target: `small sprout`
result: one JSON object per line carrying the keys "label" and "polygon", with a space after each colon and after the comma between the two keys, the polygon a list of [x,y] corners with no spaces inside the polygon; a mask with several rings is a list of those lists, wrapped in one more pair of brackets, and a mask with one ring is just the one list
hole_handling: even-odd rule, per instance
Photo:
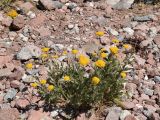
{"label": "small sprout", "polygon": [[86,66],[90,63],[90,59],[87,57],[83,55],[80,55],[79,57],[79,61],[80,65],[85,66]]}
{"label": "small sprout", "polygon": [[51,48],[45,47],[43,49],[42,47],[42,52],[48,52],[50,49]]}
{"label": "small sprout", "polygon": [[78,52],[78,50],[74,49],[73,51],[72,49],[72,54],[77,54]]}
{"label": "small sprout", "polygon": [[126,72],[122,71],[120,74],[122,78],[126,78],[127,74],[126,76]]}
{"label": "small sprout", "polygon": [[55,87],[53,85],[49,85],[47,89],[49,91],[53,91]]}
{"label": "small sprout", "polygon": [[26,66],[27,69],[32,69],[33,68],[33,64],[31,63],[27,63]]}
{"label": "small sprout", "polygon": [[109,48],[111,49],[110,50],[112,54],[117,54],[119,50],[117,46],[113,46]]}
{"label": "small sprout", "polygon": [[63,77],[64,81],[70,81],[70,77],[66,75],[65,77],[64,75],[64,79]]}
{"label": "small sprout", "polygon": [[104,35],[104,32],[103,31],[100,31],[96,32],[96,34],[99,38],[100,37]]}
{"label": "small sprout", "polygon": [[107,57],[107,53],[102,52],[101,55],[100,53],[101,58],[106,58]]}
{"label": "small sprout", "polygon": [[36,88],[38,85],[36,82],[35,83],[31,83],[31,86],[34,88]]}
{"label": "small sprout", "polygon": [[106,64],[105,61],[101,60],[97,60],[95,63],[96,66],[100,68],[104,68]]}
{"label": "small sprout", "polygon": [[18,16],[18,15],[17,11],[12,9],[13,10],[11,10],[6,14],[12,18],[14,18]]}
{"label": "small sprout", "polygon": [[43,86],[44,85],[48,82],[47,81],[43,79],[44,80],[40,80],[40,82]]}
{"label": "small sprout", "polygon": [[95,85],[99,84],[100,80],[98,77],[93,77],[92,80],[92,84]]}
{"label": "small sprout", "polygon": [[112,42],[114,43],[118,43],[121,42],[117,39],[113,39]]}

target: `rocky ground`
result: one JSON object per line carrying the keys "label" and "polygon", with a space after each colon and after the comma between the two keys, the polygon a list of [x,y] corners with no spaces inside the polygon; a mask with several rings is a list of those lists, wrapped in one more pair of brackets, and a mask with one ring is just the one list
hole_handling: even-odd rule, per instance
{"label": "rocky ground", "polygon": [[[88,2],[84,3],[74,0],[75,1],[62,0],[58,1],[44,0],[32,0],[29,2],[23,2],[21,1],[14,3],[12,8],[18,10],[19,16],[13,19],[5,14],[8,12],[4,10],[0,12],[0,120],[54,120],[64,119],[65,113],[61,110],[58,109],[49,111],[43,111],[43,103],[38,96],[32,96],[30,84],[35,80],[31,75],[35,75],[41,78],[47,79],[47,68],[43,65],[35,65],[33,70],[28,71],[25,67],[26,63],[32,62],[41,55],[41,47],[50,47],[52,51],[61,52],[64,50],[70,51],[72,47],[84,50],[84,51],[91,52],[98,48],[96,46],[101,46],[105,47],[109,46],[113,38],[117,38],[125,43],[130,43],[135,49],[134,55],[135,59],[131,73],[127,75],[128,80],[125,87],[129,97],[124,96],[123,108],[115,106],[109,107],[104,107],[102,115],[92,114],[90,120],[138,120],[160,120],[160,39],[160,6],[140,5],[142,6],[133,5],[131,10],[127,8],[131,7],[129,2],[124,5],[121,5],[125,3],[120,3],[113,5],[114,0],[107,4],[103,1],[97,2]],[[95,31],[105,31],[105,34],[100,41],[96,40]],[[86,120],[85,114],[82,114],[75,119],[78,120]],[[63,56],[58,59],[63,61]]]}

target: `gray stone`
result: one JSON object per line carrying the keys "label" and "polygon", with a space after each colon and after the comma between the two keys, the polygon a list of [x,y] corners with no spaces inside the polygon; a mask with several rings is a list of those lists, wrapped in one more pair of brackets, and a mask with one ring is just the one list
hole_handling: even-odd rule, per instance
{"label": "gray stone", "polygon": [[30,75],[36,75],[39,71],[39,69],[33,69],[31,70],[27,70],[27,73]]}
{"label": "gray stone", "polygon": [[55,111],[52,111],[50,115],[52,116],[50,117],[56,118],[54,117],[58,116],[59,112],[58,114],[58,110],[53,110]]}
{"label": "gray stone", "polygon": [[72,10],[73,9],[77,7],[77,4],[75,3],[67,3],[66,5],[68,9]]}
{"label": "gray stone", "polygon": [[128,27],[122,29],[126,32],[131,36],[133,36],[134,32],[134,30]]}
{"label": "gray stone", "polygon": [[22,78],[22,81],[26,83],[31,83],[36,81],[36,80],[33,76],[24,74]]}
{"label": "gray stone", "polygon": [[129,9],[133,3],[135,1],[133,0],[120,0],[120,1],[112,7],[115,9]]}
{"label": "gray stone", "polygon": [[43,5],[44,8],[48,10],[57,9],[58,9],[62,8],[63,4],[62,3],[58,1],[48,0],[39,0],[39,2],[42,6]]}
{"label": "gray stone", "polygon": [[160,83],[160,76],[155,76],[154,79],[155,82]]}
{"label": "gray stone", "polygon": [[147,95],[152,96],[154,92],[155,91],[148,88],[144,88],[144,93]]}
{"label": "gray stone", "polygon": [[143,22],[152,21],[153,19],[153,17],[149,15],[145,15],[147,16],[135,16],[133,19],[133,21]]}
{"label": "gray stone", "polygon": [[120,115],[120,120],[125,120],[125,117],[129,115],[131,115],[131,113],[127,110],[123,110]]}
{"label": "gray stone", "polygon": [[23,47],[17,55],[17,59],[23,60],[27,60],[32,58],[36,58],[40,57],[41,53],[41,49],[39,47],[32,45],[25,45],[27,46]]}
{"label": "gray stone", "polygon": [[117,4],[120,0],[106,0],[107,4],[111,5],[112,6]]}
{"label": "gray stone", "polygon": [[109,31],[112,35],[117,36],[118,36],[119,33],[115,30],[110,28]]}
{"label": "gray stone", "polygon": [[122,110],[120,107],[113,107],[109,109],[107,117],[106,116],[105,120],[119,120],[120,115]]}
{"label": "gray stone", "polygon": [[13,88],[10,88],[5,95],[4,98],[5,101],[11,100],[16,96],[17,92],[17,90]]}
{"label": "gray stone", "polygon": [[25,23],[25,18],[22,16],[20,15],[16,17],[13,21],[11,25],[12,29],[17,30],[19,30],[24,27]]}

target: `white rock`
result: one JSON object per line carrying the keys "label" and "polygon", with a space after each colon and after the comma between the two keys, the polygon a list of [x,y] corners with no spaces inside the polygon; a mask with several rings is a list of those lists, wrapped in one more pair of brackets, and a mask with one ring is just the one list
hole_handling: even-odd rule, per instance
{"label": "white rock", "polygon": [[120,115],[120,120],[125,120],[125,117],[131,114],[128,110],[123,110]]}
{"label": "white rock", "polygon": [[115,30],[110,28],[109,31],[112,35],[117,36],[118,36],[119,33]]}
{"label": "white rock", "polygon": [[54,110],[56,111],[52,111],[50,115],[52,116],[50,117],[56,118],[54,117],[58,116],[58,110]]}
{"label": "white rock", "polygon": [[128,27],[122,29],[126,32],[131,36],[133,36],[134,32],[134,30]]}

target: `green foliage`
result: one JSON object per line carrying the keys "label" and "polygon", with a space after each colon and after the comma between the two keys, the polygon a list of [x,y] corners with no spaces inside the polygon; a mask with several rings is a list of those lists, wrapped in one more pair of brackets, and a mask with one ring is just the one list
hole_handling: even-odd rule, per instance
{"label": "green foliage", "polygon": [[[117,59],[117,55],[110,53],[106,53],[109,55],[106,57],[102,58],[101,55],[102,51],[99,51],[96,56],[94,55],[89,55],[89,62],[86,60],[88,60],[86,56],[82,56],[83,59],[80,58],[79,55],[69,55],[66,61],[67,62],[60,62],[56,60],[53,61],[52,65],[50,65],[49,74],[49,78],[46,85],[39,85],[38,91],[42,98],[46,100],[47,103],[52,104],[63,103],[64,106],[68,105],[75,109],[82,109],[92,107],[94,107],[99,104],[106,102],[114,101],[115,98],[119,98],[121,95],[123,87],[123,84],[125,80],[125,75],[126,73],[124,71],[127,71],[126,65],[128,65],[130,61],[129,60],[131,54],[127,53],[127,54],[123,62],[121,62]],[[53,85],[54,87],[53,91],[48,91],[47,87],[48,85]],[[101,66],[96,65],[97,60],[101,60],[99,63]],[[93,80],[94,76],[95,77],[97,78]],[[123,72],[123,76],[121,73]],[[105,52],[107,51],[102,52],[105,53]],[[85,65],[83,64],[86,63]]]}
{"label": "green foliage", "polygon": [[0,9],[2,9],[7,6],[11,4],[10,3],[14,0],[1,0],[0,3]]}

